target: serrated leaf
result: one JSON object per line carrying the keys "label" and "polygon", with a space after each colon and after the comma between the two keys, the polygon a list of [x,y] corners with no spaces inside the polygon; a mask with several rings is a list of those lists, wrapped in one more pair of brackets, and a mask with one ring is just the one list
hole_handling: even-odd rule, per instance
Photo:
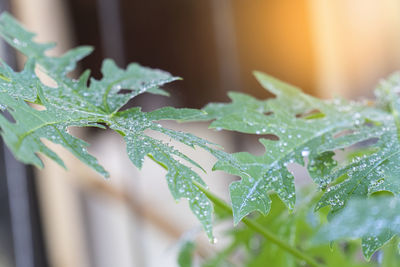
{"label": "serrated leaf", "polygon": [[[41,44],[33,41],[34,34],[27,31],[9,14],[3,13],[0,17],[0,35],[12,46],[27,56],[28,60],[23,71],[17,73],[3,61],[0,67],[0,108],[8,110],[15,122],[7,120],[4,116],[0,116],[1,135],[15,156],[23,162],[41,167],[43,165],[37,154],[42,153],[64,166],[62,160],[41,141],[45,139],[62,145],[82,161],[104,176],[109,175],[85,149],[89,145],[68,133],[68,128],[72,126],[85,127],[90,126],[104,128],[104,125],[122,135],[126,143],[128,156],[139,169],[147,155],[167,170],[168,187],[176,200],[183,198],[188,199],[190,207],[203,226],[210,239],[212,238],[212,206],[207,198],[191,181],[196,181],[205,185],[201,178],[191,167],[202,169],[200,165],[168,144],[148,136],[146,131],[157,131],[192,147],[199,146],[213,153],[222,153],[212,148],[213,144],[192,135],[163,128],[157,121],[173,119],[180,120],[203,116],[205,112],[191,109],[178,109],[167,107],[150,112],[142,112],[140,108],[134,108],[123,111],[119,110],[130,100],[141,93],[168,94],[158,87],[179,79],[164,71],[143,67],[135,63],[130,64],[126,69],[121,69],[110,59],[104,60],[102,67],[102,77],[99,81],[90,77],[90,71],[86,71],[76,80],[70,78],[66,75],[74,70],[78,61],[90,53],[92,48],[85,46],[76,48],[59,57],[50,57],[45,54],[55,44]],[[35,71],[37,67],[51,78],[57,86],[50,87],[42,83]],[[25,102],[33,102],[40,105],[45,110],[37,110]],[[121,89],[128,90],[121,94]]]}
{"label": "serrated leaf", "polygon": [[[376,90],[377,100],[378,105],[388,113],[381,118],[378,124],[374,127],[361,131],[356,135],[361,135],[380,138],[375,144],[369,145],[369,149],[372,153],[364,154],[355,158],[349,163],[346,162],[326,178],[331,181],[344,180],[328,188],[316,205],[316,209],[326,206],[331,206],[330,218],[336,219],[335,213],[340,213],[341,209],[345,208],[347,203],[353,199],[367,198],[375,193],[382,192],[389,192],[397,198],[400,196],[400,183],[398,178],[400,174],[400,170],[399,165],[400,161],[399,124],[398,113],[399,109],[397,88],[400,83],[399,76],[396,74],[382,81],[380,85]],[[365,257],[369,259],[374,252],[390,240],[394,234],[390,229],[377,233],[369,233],[362,237],[362,246]]]}
{"label": "serrated leaf", "polygon": [[367,260],[371,260],[370,259],[375,252],[391,240],[395,234],[391,231],[389,230],[385,230],[381,232],[382,233],[376,235],[372,234],[368,234],[363,236],[362,239],[362,251],[364,256]]}
{"label": "serrated leaf", "polygon": [[[108,176],[107,172],[99,165],[94,157],[87,153],[85,147],[88,145],[83,141],[67,133],[68,126],[85,126],[89,123],[76,113],[59,112],[50,105],[46,105],[46,110],[40,111],[34,109],[27,104],[21,99],[16,99],[3,92],[0,95],[0,103],[8,108],[16,123],[8,121],[4,116],[0,116],[0,120],[1,134],[5,142],[14,154],[16,158],[25,163],[32,164],[42,167],[42,163],[36,153],[40,152],[54,160],[62,166],[65,167],[61,159],[52,151],[43,144],[41,139],[45,138],[53,142],[64,146],[79,159],[103,175]],[[42,102],[47,103],[41,96]]]}
{"label": "serrated leaf", "polygon": [[[313,213],[312,207],[315,202],[316,198],[312,196],[313,186],[299,190],[299,202],[294,213],[287,212],[285,205],[277,198],[275,194],[271,194],[272,204],[270,213],[266,216],[254,216],[253,220],[266,227],[280,238],[290,244],[302,249],[306,253],[314,257],[324,266],[360,267],[377,266],[376,262],[366,262],[361,260],[359,256],[359,244],[355,242],[346,242],[345,247],[340,244],[335,244],[330,248],[324,244],[317,246],[310,246],[309,242],[324,219],[324,214]],[[255,232],[251,228],[241,225],[229,231],[230,238],[228,243],[220,250],[203,264],[204,267],[235,266],[246,266],[250,267],[263,266],[302,266],[301,261],[297,261],[294,257],[278,247],[273,243],[263,239]],[[238,258],[238,254],[243,256]]]}
{"label": "serrated leaf", "polygon": [[314,243],[319,243],[348,238],[358,238],[363,237],[363,253],[368,259],[379,248],[389,241],[396,233],[397,236],[400,232],[400,199],[391,197],[377,197],[369,199],[354,199],[325,226],[318,231],[314,238]]}
{"label": "serrated leaf", "polygon": [[347,201],[353,198],[367,197],[376,192],[383,191],[387,191],[392,193],[397,196],[400,196],[400,182],[398,178],[400,174],[400,144],[396,133],[396,129],[394,125],[383,133],[376,145],[378,151],[370,155],[355,158],[352,162],[338,169],[327,177],[333,181],[340,177],[344,176],[345,180],[339,184],[329,187],[318,203],[315,209],[330,205],[333,213],[343,208]]}
{"label": "serrated leaf", "polygon": [[[214,168],[242,177],[242,180],[231,183],[230,191],[235,224],[252,211],[257,210],[264,214],[268,213],[271,201],[268,195],[269,191],[275,191],[287,206],[292,210],[295,204],[295,193],[294,178],[285,165],[293,162],[304,165],[303,157],[308,157],[310,162],[308,168],[312,178],[322,189],[332,182],[326,177],[336,165],[332,151],[371,138],[368,134],[359,134],[363,128],[374,126],[365,125],[373,119],[379,119],[384,116],[381,112],[357,103],[351,103],[339,100],[331,101],[324,101],[302,93],[299,89],[260,72],[256,72],[255,76],[264,88],[274,94],[275,98],[262,101],[240,93],[229,93],[232,103],[226,104],[210,104],[203,109],[209,114],[203,119],[215,119],[211,124],[212,128],[223,129],[254,134],[267,134],[276,136],[275,140],[259,139],[265,148],[265,154],[261,156],[255,156],[246,152],[235,153],[227,162],[221,158]],[[337,139],[335,135],[348,131],[345,137]],[[328,149],[320,149],[325,145]]]}

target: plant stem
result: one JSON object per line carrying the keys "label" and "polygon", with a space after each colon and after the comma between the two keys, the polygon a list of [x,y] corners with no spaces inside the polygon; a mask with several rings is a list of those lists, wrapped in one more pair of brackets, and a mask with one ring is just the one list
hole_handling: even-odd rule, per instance
{"label": "plant stem", "polygon": [[[312,258],[296,248],[286,243],[273,233],[266,229],[260,224],[248,218],[243,218],[242,222],[250,228],[260,234],[265,238],[287,252],[291,254],[297,258],[305,262],[310,266],[315,267],[321,267],[324,265],[319,264]],[[199,190],[203,192],[213,203],[233,215],[232,209],[225,201],[221,199],[202,185],[196,181],[192,181],[195,186],[199,188]]]}

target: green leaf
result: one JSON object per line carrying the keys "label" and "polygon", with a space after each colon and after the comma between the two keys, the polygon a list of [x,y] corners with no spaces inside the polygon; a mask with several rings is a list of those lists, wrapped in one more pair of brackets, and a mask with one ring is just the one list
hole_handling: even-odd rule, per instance
{"label": "green leaf", "polygon": [[367,197],[374,193],[382,191],[387,191],[392,193],[397,196],[400,196],[400,182],[398,178],[400,174],[400,144],[397,138],[396,129],[393,124],[392,127],[383,132],[376,146],[378,151],[372,154],[354,158],[351,163],[342,166],[329,175],[327,180],[335,180],[342,176],[345,177],[344,181],[329,187],[318,203],[315,209],[330,205],[333,213],[343,208],[347,201],[353,198]]}
{"label": "green leaf", "polygon": [[367,234],[362,237],[362,250],[363,254],[367,260],[371,260],[370,259],[375,252],[391,240],[395,234],[391,231],[389,230],[385,230],[381,233],[376,235],[372,234]]}
{"label": "green leaf", "polygon": [[[120,110],[129,100],[143,93],[168,94],[158,87],[179,79],[164,71],[144,67],[134,63],[123,69],[119,68],[111,59],[104,60],[102,67],[102,77],[99,81],[90,77],[90,71],[86,71],[76,80],[70,78],[66,75],[74,70],[78,61],[90,53],[92,49],[86,46],[73,49],[60,57],[50,57],[45,54],[55,44],[39,44],[33,40],[34,34],[27,31],[10,14],[4,13],[0,16],[0,34],[8,43],[27,56],[28,60],[22,72],[16,72],[3,61],[0,67],[0,107],[10,113],[14,121],[8,120],[5,116],[0,116],[1,135],[15,157],[25,163],[42,167],[44,163],[38,158],[38,153],[44,154],[63,166],[63,161],[41,141],[44,139],[62,145],[82,161],[104,176],[109,175],[86,150],[88,144],[68,133],[68,128],[73,126],[82,127],[107,127],[121,134],[126,142],[128,157],[140,169],[147,155],[167,170],[167,183],[175,200],[182,198],[188,199],[190,207],[205,229],[208,236],[212,239],[212,206],[207,198],[191,181],[196,181],[205,185],[201,178],[192,168],[203,168],[194,161],[168,144],[147,135],[149,131],[156,131],[167,135],[174,139],[192,147],[199,146],[213,153],[224,155],[213,148],[213,144],[192,135],[164,128],[158,122],[164,120],[182,120],[204,116],[204,112],[191,109],[179,109],[167,107],[150,112],[142,112],[140,108],[132,108],[124,111]],[[51,87],[42,83],[35,71],[37,67],[53,80],[56,86]],[[38,110],[25,102],[34,102],[43,108]],[[122,89],[129,90],[121,94]]]}
{"label": "green leaf", "polygon": [[[400,162],[399,124],[398,113],[400,75],[395,75],[382,82],[377,91],[377,106],[365,101],[349,102],[343,100],[323,101],[304,94],[298,89],[264,74],[256,73],[257,78],[263,86],[277,97],[262,101],[243,94],[231,93],[232,104],[210,104],[205,109],[208,114],[204,119],[214,119],[210,127],[253,134],[272,134],[275,138],[259,139],[265,148],[265,155],[255,156],[245,152],[235,153],[229,163],[220,159],[214,167],[243,178],[239,181],[231,183],[230,191],[234,215],[234,222],[238,223],[244,216],[256,210],[264,214],[269,212],[271,201],[269,197],[270,191],[275,191],[289,209],[293,209],[295,202],[294,176],[285,168],[288,163],[297,163],[305,166],[304,157],[308,158],[307,169],[314,182],[325,192],[317,203],[316,210],[326,206],[332,207],[329,216],[330,220],[353,199],[366,199],[379,192],[389,192],[396,197],[400,196],[399,170]],[[366,258],[370,258],[374,252],[394,236],[393,231],[387,231],[380,233],[361,236],[363,252]],[[358,155],[350,161],[342,160],[338,163],[334,157],[337,150],[345,150]]]}
{"label": "green leaf", "polygon": [[[298,191],[298,204],[294,212],[289,213],[283,203],[279,200],[275,194],[271,194],[272,204],[270,213],[266,216],[255,216],[254,220],[263,225],[282,239],[299,248],[306,253],[314,257],[320,262],[322,266],[364,267],[368,267],[378,266],[374,261],[368,262],[362,261],[359,256],[360,245],[355,242],[346,242],[346,244],[334,244],[330,247],[324,244],[310,246],[309,241],[313,236],[324,220],[325,214],[321,213],[313,213],[312,207],[318,197],[311,195],[314,190],[314,186],[309,186]],[[202,266],[206,267],[229,266],[266,266],[266,262],[270,266],[302,266],[301,261],[297,261],[293,256],[275,245],[271,242],[264,240],[250,228],[241,225],[229,231],[229,240],[205,262]],[[241,258],[236,256],[241,254]]]}
{"label": "green leaf", "polygon": [[347,238],[358,238],[363,237],[363,254],[369,259],[374,252],[390,240],[393,236],[400,234],[400,199],[391,197],[377,197],[368,199],[354,199],[325,226],[318,231],[314,239],[314,243],[320,243]]}
{"label": "green leaf", "polygon": [[[227,160],[220,158],[214,168],[242,177],[241,181],[233,182],[230,187],[230,191],[235,225],[245,216],[251,212],[256,210],[264,214],[269,212],[271,201],[269,197],[269,191],[275,191],[289,209],[293,209],[295,204],[295,191],[294,178],[286,166],[290,163],[297,163],[303,165],[305,156],[309,159],[308,169],[313,180],[323,189],[332,181],[328,174],[338,165],[333,158],[334,154],[333,150],[342,148],[366,140],[379,134],[365,134],[375,126],[369,122],[382,119],[385,113],[359,103],[347,102],[343,100],[323,101],[302,93],[299,89],[260,72],[255,72],[256,77],[263,87],[275,95],[275,98],[262,101],[240,93],[229,93],[232,103],[226,104],[210,104],[203,109],[209,114],[203,117],[207,120],[213,119],[212,128],[229,130],[252,134],[275,135],[273,139],[260,138],[261,142],[265,148],[265,154],[261,156],[256,156],[246,152],[237,153]],[[338,138],[336,137],[344,132],[345,136]]]}

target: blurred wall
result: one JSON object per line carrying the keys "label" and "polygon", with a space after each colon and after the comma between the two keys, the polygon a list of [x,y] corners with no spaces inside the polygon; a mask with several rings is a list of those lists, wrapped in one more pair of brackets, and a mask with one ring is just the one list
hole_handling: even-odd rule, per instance
{"label": "blurred wall", "polygon": [[323,0],[309,0],[312,36],[312,40],[316,62],[315,68],[316,74],[317,94],[326,97],[332,97],[338,95],[350,97],[367,96],[372,96],[372,90],[379,79],[383,78],[392,72],[400,69],[400,2],[396,0],[384,0],[380,1],[368,0],[339,0],[335,1]]}
{"label": "blurred wall", "polygon": [[[302,87],[312,93],[315,87],[314,66],[315,62],[311,43],[308,1],[272,0],[254,0],[250,1],[234,0],[205,1],[191,0],[172,0],[168,1],[150,0],[145,1],[119,0],[119,15],[116,19],[121,20],[125,59],[118,64],[123,65],[129,62],[139,62],[144,65],[164,69],[184,78],[184,80],[173,84],[172,98],[166,101],[178,100],[179,105],[199,108],[212,101],[227,101],[226,92],[232,90],[252,93],[260,97],[267,97],[266,93],[257,83],[252,75],[253,70],[264,71]],[[98,0],[70,0],[69,2],[78,43],[94,45],[98,51],[84,62],[84,67],[93,67],[98,71],[102,56],[108,56],[101,41],[101,34],[109,34],[100,30],[104,18],[97,17],[103,12],[97,10],[102,7],[96,4]],[[116,45],[120,40],[114,40]],[[156,101],[153,96],[151,101]]]}
{"label": "blurred wall", "polygon": [[303,88],[306,92],[315,93],[315,58],[311,36],[310,19],[308,1],[274,0],[265,0],[243,1],[238,0],[233,1],[235,9],[235,27],[237,31],[238,50],[240,57],[241,74],[243,78],[244,83],[242,87],[242,91],[261,97],[267,96],[257,83],[250,73],[254,70],[258,70],[266,72],[279,78]]}

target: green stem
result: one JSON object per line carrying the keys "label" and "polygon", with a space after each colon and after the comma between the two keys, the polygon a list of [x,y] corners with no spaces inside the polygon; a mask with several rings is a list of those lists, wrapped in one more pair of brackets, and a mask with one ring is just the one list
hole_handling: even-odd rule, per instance
{"label": "green stem", "polygon": [[[310,266],[315,267],[321,267],[324,265],[319,264],[312,258],[296,248],[286,243],[273,233],[266,229],[260,224],[248,218],[243,218],[242,222],[250,228],[260,234],[268,240],[278,246],[282,249],[291,254],[297,258],[305,262]],[[213,203],[233,215],[232,208],[228,204],[206,188],[202,185],[196,181],[192,181],[194,185],[208,197]]]}

